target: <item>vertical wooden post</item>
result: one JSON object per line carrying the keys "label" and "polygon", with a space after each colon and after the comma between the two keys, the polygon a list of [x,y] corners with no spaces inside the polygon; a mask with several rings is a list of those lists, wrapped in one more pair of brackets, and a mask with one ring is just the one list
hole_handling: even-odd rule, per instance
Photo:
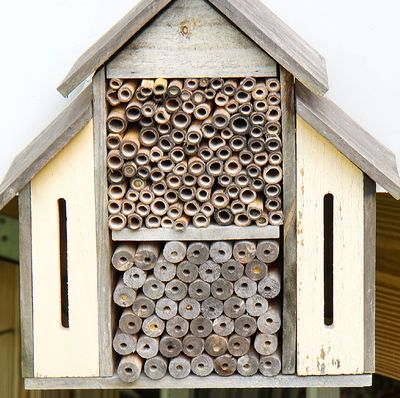
{"label": "vertical wooden post", "polygon": [[371,374],[375,372],[375,274],[376,252],[376,183],[369,177],[364,174],[364,354],[364,372]]}
{"label": "vertical wooden post", "polygon": [[282,67],[280,68],[282,119],[283,161],[283,207],[285,218],[283,236],[283,283],[284,287],[283,300],[282,353],[282,374],[293,374],[296,370],[296,343],[297,295],[297,253],[296,216],[296,125],[294,88],[294,77]]}
{"label": "vertical wooden post", "polygon": [[110,262],[111,251],[111,246],[107,220],[107,185],[103,182],[107,181],[107,170],[106,161],[107,157],[106,140],[106,104],[105,100],[106,88],[105,70],[101,67],[95,75],[93,79],[93,107],[94,129],[94,153],[95,175],[95,206],[97,239],[98,283],[99,321],[100,376],[113,376],[112,327],[112,278]]}
{"label": "vertical wooden post", "polygon": [[307,388],[306,394],[306,398],[340,398],[341,393],[340,392],[340,388]]}
{"label": "vertical wooden post", "polygon": [[31,219],[31,187],[30,183],[23,188],[19,194],[19,219],[20,223],[19,232],[20,268],[20,286],[21,330],[21,364],[23,377],[34,377],[34,371],[33,320],[32,285],[32,242]]}

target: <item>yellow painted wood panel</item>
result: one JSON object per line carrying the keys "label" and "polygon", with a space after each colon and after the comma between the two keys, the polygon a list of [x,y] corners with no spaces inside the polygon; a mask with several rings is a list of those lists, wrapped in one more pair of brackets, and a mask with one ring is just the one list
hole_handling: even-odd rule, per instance
{"label": "yellow painted wood panel", "polygon": [[[93,135],[93,125],[91,121],[86,127],[81,130],[61,152],[42,169],[32,181],[32,258],[33,292],[34,362],[35,377],[72,377],[99,376],[98,321],[97,272],[94,194]],[[70,328],[64,328],[61,324],[58,201],[59,197],[66,199],[67,215],[69,316]]]}
{"label": "yellow painted wood panel", "polygon": [[[363,173],[338,151],[325,139],[302,119],[297,117],[297,153],[298,167],[297,174],[298,226],[298,262],[297,266],[298,282],[298,305],[297,309],[298,325],[297,369],[299,375],[340,374],[358,374],[364,371],[364,333],[363,238],[364,221],[363,216]],[[326,193],[334,194],[334,241],[333,256],[334,322],[332,326],[326,326],[324,322],[324,285],[323,280],[324,258],[323,200]]]}

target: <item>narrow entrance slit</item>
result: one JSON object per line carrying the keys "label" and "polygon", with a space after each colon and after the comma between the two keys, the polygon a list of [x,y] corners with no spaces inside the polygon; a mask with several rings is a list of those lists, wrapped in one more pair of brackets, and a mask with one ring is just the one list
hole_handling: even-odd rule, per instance
{"label": "narrow entrance slit", "polygon": [[334,197],[331,193],[324,196],[324,322],[326,326],[332,326],[334,321],[333,316],[334,313],[333,308],[333,260],[334,220]]}
{"label": "narrow entrance slit", "polygon": [[58,201],[59,223],[59,248],[60,280],[60,290],[61,298],[60,296],[61,308],[61,323],[64,328],[69,328],[69,308],[68,285],[68,269],[67,236],[67,216],[66,203],[65,199],[61,198]]}

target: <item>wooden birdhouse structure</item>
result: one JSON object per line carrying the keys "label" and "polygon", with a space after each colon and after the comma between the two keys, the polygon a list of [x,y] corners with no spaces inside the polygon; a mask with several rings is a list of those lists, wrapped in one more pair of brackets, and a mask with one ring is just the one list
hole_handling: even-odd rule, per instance
{"label": "wooden birdhouse structure", "polygon": [[143,0],[78,60],[58,89],[65,97],[93,73],[92,81],[51,124],[13,162],[0,188],[0,209],[18,194],[20,210],[21,309],[23,372],[27,388],[160,388],[358,386],[370,385],[374,371],[375,207],[376,182],[399,200],[400,182],[394,154],[374,139],[325,96],[328,86],[324,59],[258,0]]}

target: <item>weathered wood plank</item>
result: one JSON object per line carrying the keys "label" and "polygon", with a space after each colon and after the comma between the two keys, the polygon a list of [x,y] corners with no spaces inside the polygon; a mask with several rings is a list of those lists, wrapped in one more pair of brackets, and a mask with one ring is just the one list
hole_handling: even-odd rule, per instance
{"label": "weathered wood plank", "polygon": [[364,373],[375,373],[375,276],[376,254],[376,186],[375,182],[365,175],[364,178],[364,343],[365,347],[364,364]]}
{"label": "weathered wood plank", "polygon": [[67,96],[85,79],[93,73],[100,67],[134,35],[147,23],[173,0],[142,0],[82,55],[75,63],[68,74],[58,88],[58,90],[62,95]]}
{"label": "weathered wood plank", "polygon": [[[312,375],[359,374],[364,373],[364,258],[363,252],[364,246],[363,230],[364,226],[364,174],[315,130],[301,118],[297,116],[297,288],[297,374],[307,376]],[[331,242],[332,252],[332,267],[325,267],[327,259],[325,229],[325,215],[331,215],[332,225],[330,229],[333,234]],[[324,198],[327,193],[333,195],[333,208],[331,214],[324,206]],[[333,324],[328,318],[330,314],[325,315],[325,298],[332,302]],[[333,296],[325,285],[325,272],[331,272]]]}
{"label": "weathered wood plank", "polygon": [[240,29],[273,58],[307,87],[318,95],[324,95],[328,90],[328,80],[325,61],[323,57],[316,51],[270,10],[259,0],[209,0],[216,7],[236,25]]}
{"label": "weathered wood plank", "polygon": [[206,240],[210,241],[225,240],[252,239],[278,239],[280,235],[280,231],[278,226],[273,226],[259,227],[255,226],[245,227],[232,226],[226,227],[212,224],[206,228],[198,228],[190,226],[184,231],[176,231],[172,229],[167,229],[163,228],[155,229],[142,228],[136,231],[125,229],[121,231],[113,231],[112,238],[115,241],[158,241],[181,240],[185,241],[198,240]]}
{"label": "weathered wood plank", "polygon": [[112,282],[110,262],[111,253],[110,232],[109,234],[107,215],[107,204],[108,200],[107,191],[107,168],[106,161],[107,157],[106,140],[106,124],[107,112],[105,96],[106,90],[105,71],[102,67],[93,78],[93,103],[94,137],[95,203],[97,240],[96,238],[97,253],[99,320],[100,370],[100,376],[113,376],[112,326],[112,318],[111,320],[112,308],[111,300],[112,294]]}
{"label": "weathered wood plank", "polygon": [[[279,375],[275,377],[266,377],[261,375],[257,375],[250,377],[235,375],[228,377],[224,377],[216,375],[209,375],[206,380],[207,387],[220,389],[231,388],[292,388],[315,387],[360,387],[372,385],[372,375],[338,376],[320,376],[300,377],[293,375]],[[117,376],[110,378],[93,378],[27,379],[25,381],[25,388],[29,390],[38,389],[48,390],[55,389],[126,389],[128,384],[121,382]],[[156,388],[175,389],[184,389],[188,388],[192,389],[205,387],[205,379],[194,375],[191,375],[184,379],[175,379],[168,375],[156,382],[142,375],[137,381],[128,386],[135,389],[152,389]]]}
{"label": "weathered wood plank", "polygon": [[283,298],[282,354],[282,370],[283,374],[291,374],[295,373],[296,365],[296,344],[297,302],[296,298],[297,294],[297,263],[296,208],[296,126],[294,90],[294,77],[282,67],[280,69],[281,91],[283,156],[283,208],[285,216],[285,220],[283,236],[283,257],[284,261],[283,274],[283,278],[284,286],[289,287],[284,289]]}
{"label": "weathered wood plank", "polygon": [[275,61],[205,0],[176,0],[173,4],[157,16],[150,25],[132,38],[124,49],[113,58],[107,65],[107,78],[148,78],[161,76],[167,78],[203,77],[218,76],[222,77],[255,76],[265,77],[277,75],[277,65]]}
{"label": "weathered wood plank", "polygon": [[357,124],[335,104],[327,98],[322,98],[315,95],[301,84],[296,83],[296,106],[298,114],[324,137],[330,142],[343,154],[377,183],[387,190],[395,199],[400,199],[400,178],[398,173],[395,155],[372,136]]}
{"label": "weathered wood plank", "polygon": [[34,377],[34,359],[33,322],[32,267],[32,236],[31,213],[31,186],[30,182],[20,191],[19,198],[19,221],[20,225],[19,230],[20,270],[20,314],[21,320],[20,324],[21,332],[21,368],[23,377]]}
{"label": "weathered wood plank", "polygon": [[17,156],[12,163],[5,177],[0,186],[0,209],[4,207],[65,145],[88,123],[92,116],[92,86],[90,85],[75,99],[72,102],[56,119]]}

